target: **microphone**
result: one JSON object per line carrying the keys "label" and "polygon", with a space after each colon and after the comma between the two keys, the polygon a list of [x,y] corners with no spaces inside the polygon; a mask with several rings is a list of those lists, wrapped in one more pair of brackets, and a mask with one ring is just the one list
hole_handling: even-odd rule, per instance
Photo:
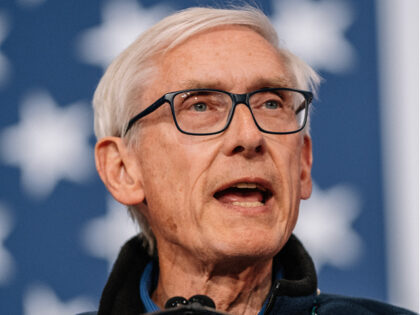
{"label": "microphone", "polygon": [[211,308],[215,309],[216,307],[214,301],[209,297],[205,295],[195,295],[191,297],[188,302],[192,305],[197,304],[201,305],[202,306]]}
{"label": "microphone", "polygon": [[180,296],[176,296],[169,299],[167,301],[165,304],[165,309],[166,309],[185,306],[189,305],[194,306],[206,307],[215,309],[215,304],[213,300],[209,297],[205,295],[194,295],[188,300],[185,298]]}
{"label": "microphone", "polygon": [[188,300],[181,296],[176,296],[169,299],[167,301],[165,304],[165,308],[166,309],[151,313],[147,313],[146,315],[230,315],[227,313],[215,310],[215,304],[213,300],[209,297],[205,295],[194,295]]}
{"label": "microphone", "polygon": [[183,297],[179,296],[175,296],[167,300],[164,307],[165,307],[165,309],[173,308],[181,306],[185,306],[189,304],[188,300],[187,300]]}

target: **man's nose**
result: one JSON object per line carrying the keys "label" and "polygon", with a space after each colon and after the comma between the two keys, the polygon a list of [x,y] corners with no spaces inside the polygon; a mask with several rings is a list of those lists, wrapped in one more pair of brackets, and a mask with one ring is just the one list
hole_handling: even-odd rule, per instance
{"label": "man's nose", "polygon": [[223,150],[226,155],[230,155],[241,154],[249,158],[262,154],[265,150],[265,140],[262,132],[260,131],[255,123],[249,108],[244,104],[237,104],[232,120],[228,128],[225,132],[223,147]]}

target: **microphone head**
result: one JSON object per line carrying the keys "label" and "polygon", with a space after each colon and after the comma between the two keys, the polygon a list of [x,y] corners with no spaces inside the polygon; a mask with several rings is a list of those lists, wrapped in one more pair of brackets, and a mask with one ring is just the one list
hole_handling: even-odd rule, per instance
{"label": "microphone head", "polygon": [[194,295],[189,299],[189,303],[191,304],[196,303],[200,304],[200,305],[215,309],[216,307],[214,301],[209,297],[205,295]]}
{"label": "microphone head", "polygon": [[179,296],[175,296],[167,300],[167,301],[165,304],[165,309],[178,307],[181,306],[185,306],[189,304],[189,300],[188,302],[184,297]]}

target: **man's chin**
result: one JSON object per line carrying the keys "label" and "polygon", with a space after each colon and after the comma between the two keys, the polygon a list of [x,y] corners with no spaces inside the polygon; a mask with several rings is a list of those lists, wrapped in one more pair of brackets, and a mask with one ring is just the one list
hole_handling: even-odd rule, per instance
{"label": "man's chin", "polygon": [[221,240],[213,239],[210,246],[215,254],[215,256],[225,261],[227,260],[234,261],[249,261],[251,264],[254,260],[257,261],[264,257],[268,259],[273,258],[281,249],[285,242],[277,236],[275,237],[270,237],[266,235],[252,235],[250,234],[246,235],[242,234],[241,236],[228,238]]}

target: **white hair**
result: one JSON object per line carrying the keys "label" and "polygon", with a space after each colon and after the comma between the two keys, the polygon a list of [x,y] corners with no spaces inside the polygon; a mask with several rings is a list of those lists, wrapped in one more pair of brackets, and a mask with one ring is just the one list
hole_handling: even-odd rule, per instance
{"label": "white hair", "polygon": [[[157,66],[155,62],[156,58],[163,55],[171,49],[179,45],[192,36],[215,27],[231,25],[240,25],[252,29],[268,41],[283,57],[291,72],[295,76],[296,88],[310,90],[315,94],[321,79],[312,68],[296,56],[284,48],[280,47],[277,34],[267,16],[257,8],[246,6],[239,9],[191,8],[178,12],[165,18],[142,34],[111,63],[100,81],[93,98],[95,135],[98,139],[108,136],[123,137],[130,118],[137,114],[142,93],[147,87]],[[132,216],[138,223],[149,244],[150,251],[154,251],[155,241],[153,234],[140,208],[147,205],[142,204],[137,206],[129,206],[128,208]],[[135,140],[131,135],[135,135],[136,131],[131,131],[125,139],[131,146]],[[305,132],[309,133],[309,127],[305,127]],[[139,125],[135,124],[132,129]]]}

